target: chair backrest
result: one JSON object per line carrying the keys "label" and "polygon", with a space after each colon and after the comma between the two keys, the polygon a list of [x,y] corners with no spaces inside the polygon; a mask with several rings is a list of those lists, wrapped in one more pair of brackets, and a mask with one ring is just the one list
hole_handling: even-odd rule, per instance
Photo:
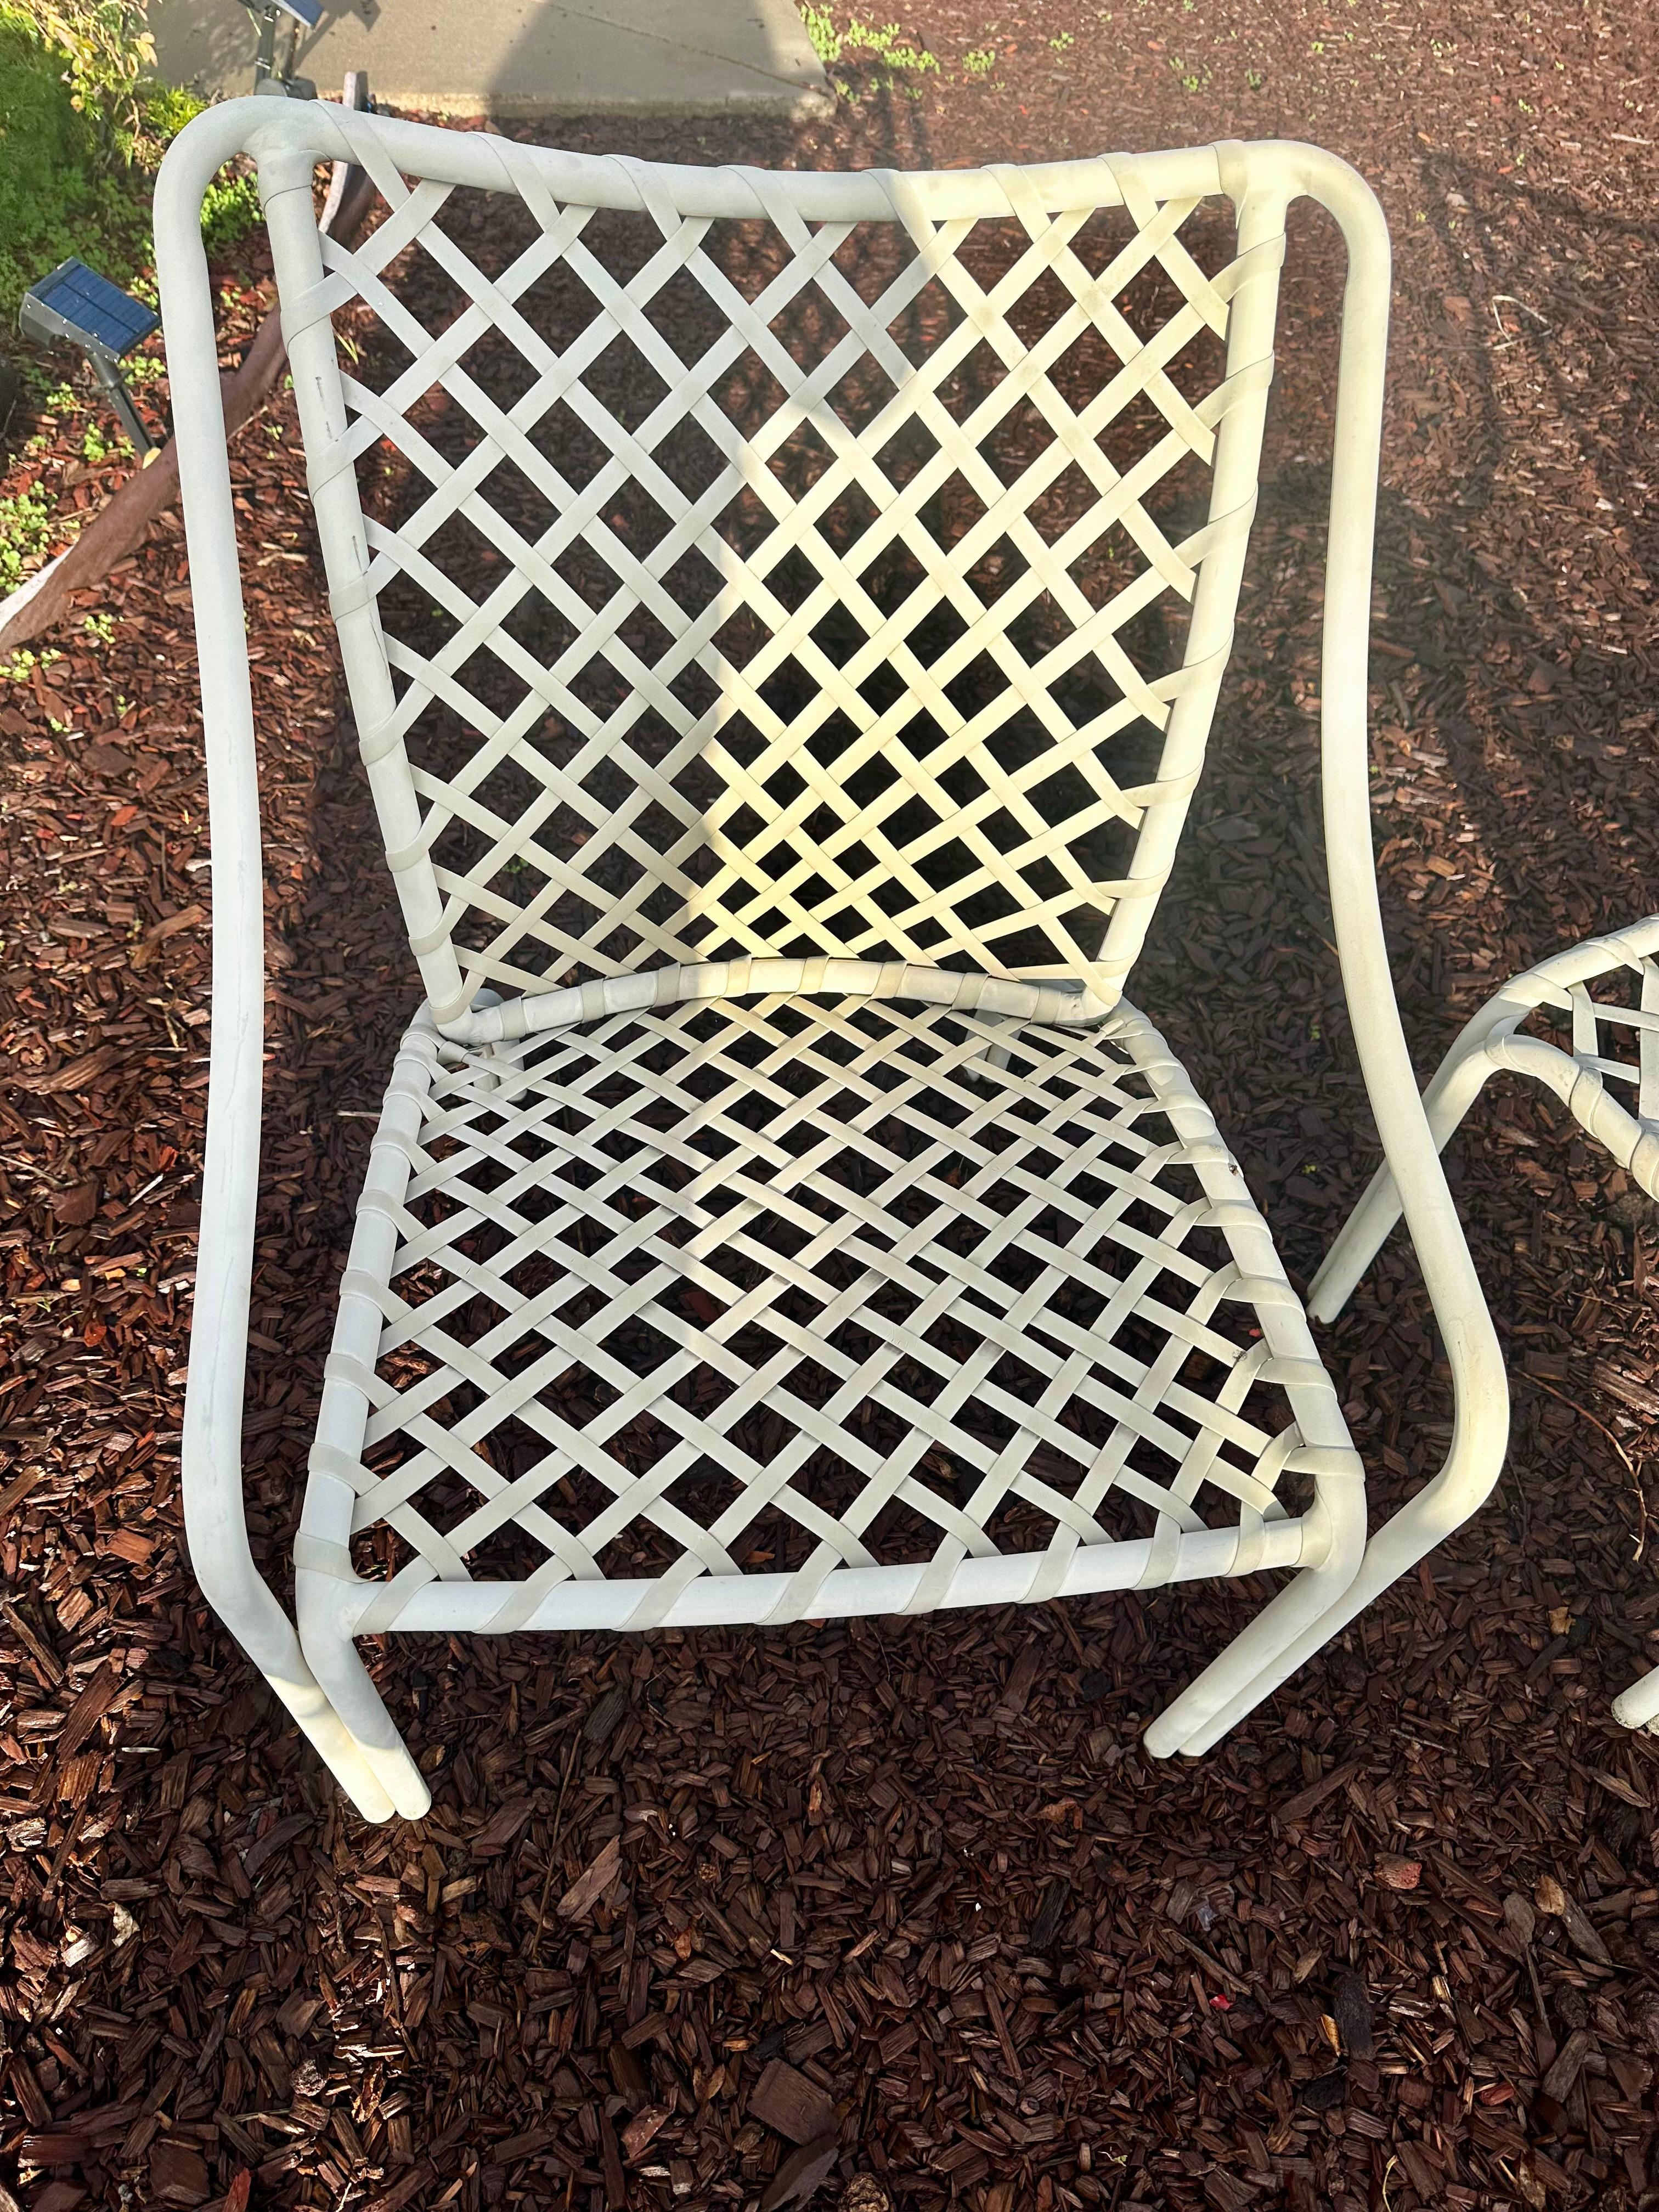
{"label": "chair backrest", "polygon": [[459,1023],[482,986],[514,995],[641,969],[751,954],[838,955],[1072,983],[1091,1012],[1115,1000],[1170,869],[1227,659],[1255,488],[1284,241],[1284,185],[1252,185],[1248,148],[931,174],[769,173],[590,158],[331,110],[307,127],[344,136],[387,205],[384,221],[351,251],[318,232],[308,179],[318,149],[261,153],[260,169],[313,494],[360,739],[414,951],[437,1020]]}

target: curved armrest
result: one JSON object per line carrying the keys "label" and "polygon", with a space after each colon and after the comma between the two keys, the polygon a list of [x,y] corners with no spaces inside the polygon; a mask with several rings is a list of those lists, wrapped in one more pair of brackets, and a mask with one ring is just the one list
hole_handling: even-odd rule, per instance
{"label": "curved armrest", "polygon": [[303,1659],[296,1631],[253,1563],[246,1526],[241,1444],[247,1326],[258,1189],[264,1038],[264,900],[256,755],[242,599],[209,278],[199,216],[206,185],[241,138],[210,110],[175,140],[162,166],[155,193],[155,227],[201,677],[213,866],[210,1064],[202,1213],[184,1427],[182,1477],[187,1544],[194,1571],[211,1606],[325,1758],[366,1818],[384,1819],[392,1808]]}

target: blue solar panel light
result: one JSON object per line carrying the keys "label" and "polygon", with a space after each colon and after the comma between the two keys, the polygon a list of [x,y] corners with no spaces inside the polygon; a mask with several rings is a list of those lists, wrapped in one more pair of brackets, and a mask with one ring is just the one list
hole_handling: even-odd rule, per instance
{"label": "blue solar panel light", "polygon": [[19,327],[25,338],[46,347],[66,343],[83,351],[137,453],[142,456],[154,450],[155,442],[138,413],[119,367],[123,358],[159,327],[159,319],[147,306],[96,273],[77,258],[70,258],[27,290],[19,313]]}

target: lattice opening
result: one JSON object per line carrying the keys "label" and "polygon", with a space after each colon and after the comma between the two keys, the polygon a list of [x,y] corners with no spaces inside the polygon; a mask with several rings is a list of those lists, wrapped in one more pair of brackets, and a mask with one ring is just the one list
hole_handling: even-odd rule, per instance
{"label": "lattice opening", "polygon": [[1190,209],[1153,252],[1123,210],[1061,214],[1036,237],[1013,218],[954,226],[932,270],[902,223],[697,222],[563,207],[545,231],[511,201],[422,186],[435,207],[427,228],[388,265],[325,248],[380,321],[355,327],[343,386],[370,530],[372,574],[434,873],[467,985],[520,989],[674,959],[821,951],[1016,973],[1076,974],[1095,957],[1157,786],[1171,676],[1182,665],[1193,570],[1176,549],[1204,520],[1223,390],[1231,228]]}
{"label": "lattice opening", "polygon": [[1251,1381],[1254,1316],[1213,1293],[1233,1259],[1148,1080],[1104,1040],[868,1002],[787,1000],[625,1017],[526,1048],[522,1071],[477,1057],[436,1076],[414,1164],[379,1360],[357,1521],[360,1562],[394,1567],[422,1552],[444,1571],[522,1583],[557,1558],[573,1571],[660,1576],[684,1557],[793,1571],[827,1540],[854,1563],[915,1563],[963,1532],[1006,1552],[1042,1550],[1065,1524],[1094,1541],[1151,1534],[1161,1515],[1219,1527],[1269,1498],[1261,1458],[1291,1416],[1282,1391]]}

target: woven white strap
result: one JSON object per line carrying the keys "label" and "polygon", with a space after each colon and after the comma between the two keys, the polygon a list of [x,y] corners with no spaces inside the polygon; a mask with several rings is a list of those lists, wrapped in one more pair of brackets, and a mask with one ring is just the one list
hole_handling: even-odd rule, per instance
{"label": "woven white strap", "polygon": [[[1659,1198],[1659,915],[1601,938],[1585,940],[1513,979],[1498,995],[1504,1018],[1485,1048],[1493,1063],[1521,1073],[1547,1076],[1580,1124],[1627,1170],[1647,1195]],[[1522,1025],[1535,1018],[1539,1034],[1549,1038],[1562,1079],[1557,1081],[1535,1039]]]}
{"label": "woven white strap", "polygon": [[[515,994],[662,963],[804,952],[1072,979],[1109,1005],[1123,967],[1100,951],[1107,916],[1125,900],[1148,912],[1166,878],[1226,655],[1239,550],[1249,525],[1270,346],[1233,343],[1241,301],[1270,333],[1282,227],[1207,274],[1186,240],[1199,199],[1155,199],[1133,157],[1083,166],[1077,204],[1060,208],[1018,167],[992,171],[1000,219],[948,213],[959,179],[884,174],[889,225],[806,222],[792,173],[724,172],[748,222],[683,216],[678,173],[630,161],[607,165],[633,218],[557,196],[544,157],[500,140],[489,156],[530,221],[523,250],[491,271],[458,242],[452,187],[398,173],[371,117],[339,122],[388,204],[386,220],[355,250],[317,238],[296,193],[276,193],[269,211],[313,493],[359,726],[416,953],[439,1023],[460,1021],[482,985]],[[1201,569],[1218,559],[1230,580],[1200,642],[1150,649],[1153,610],[1193,601]],[[1174,534],[1153,507],[1166,479],[1198,490],[1234,441],[1224,505]],[[394,520],[359,505],[358,480],[394,454],[409,467]],[[1122,775],[1111,764],[1135,727],[1165,738],[1164,764]],[[341,369],[331,327],[350,310],[352,362]],[[422,320],[435,284],[453,303]]]}
{"label": "woven white strap", "polygon": [[[524,1626],[563,1583],[620,1577],[640,1589],[629,1626],[659,1622],[694,1580],[788,1566],[772,1619],[811,1614],[831,1576],[919,1564],[908,1610],[945,1605],[963,1562],[1008,1558],[1011,1596],[1036,1600],[1058,1589],[1078,1550],[1151,1534],[1141,1583],[1169,1581],[1221,1509],[1237,1531],[1232,1571],[1261,1564],[1284,1479],[1359,1480],[1334,1394],[1237,1168],[1176,1061],[1142,1018],[1121,1009],[1108,1036],[1023,1025],[959,1009],[780,997],[623,1012],[584,1029],[480,1054],[441,1045],[428,1021],[406,1038],[378,1135],[343,1290],[306,1506],[301,1566],[350,1579],[350,1539],[385,1528],[405,1547],[356,1625],[384,1630],[432,1580],[488,1585],[477,1627]],[[508,1532],[531,1547],[491,1558]]]}

